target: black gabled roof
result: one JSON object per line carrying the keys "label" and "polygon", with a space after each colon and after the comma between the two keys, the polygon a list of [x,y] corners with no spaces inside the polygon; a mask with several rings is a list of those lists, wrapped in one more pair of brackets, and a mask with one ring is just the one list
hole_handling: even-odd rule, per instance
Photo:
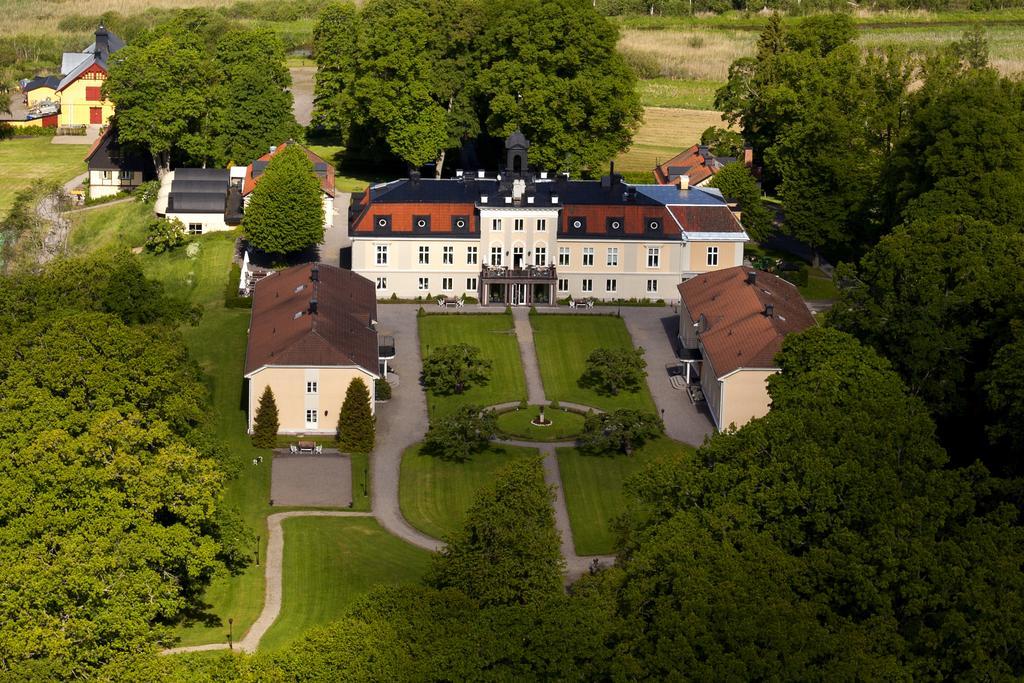
{"label": "black gabled roof", "polygon": [[144,179],[148,180],[156,177],[154,164],[151,156],[137,148],[121,147],[117,135],[117,129],[112,127],[97,140],[85,160],[90,170],[126,170],[142,172]]}
{"label": "black gabled roof", "polygon": [[59,85],[61,81],[61,76],[55,75],[48,76],[36,76],[23,86],[23,92],[28,92],[43,87],[47,87],[55,90]]}
{"label": "black gabled roof", "polygon": [[173,192],[168,196],[167,213],[225,213],[227,193],[225,187],[225,192],[216,193]]}
{"label": "black gabled roof", "polygon": [[170,192],[175,193],[208,193],[223,194],[227,189],[226,183],[220,180],[184,179],[179,179],[176,174],[170,186]]}
{"label": "black gabled roof", "polygon": [[222,181],[226,184],[229,180],[230,172],[228,169],[214,168],[179,168],[174,171],[175,175],[174,180],[193,180],[216,181]]}

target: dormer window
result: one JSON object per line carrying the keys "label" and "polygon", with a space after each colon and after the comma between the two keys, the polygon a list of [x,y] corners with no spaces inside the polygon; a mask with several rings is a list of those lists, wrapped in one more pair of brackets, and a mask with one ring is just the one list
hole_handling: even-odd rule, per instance
{"label": "dormer window", "polygon": [[582,232],[586,230],[586,217],[581,216],[569,217],[569,227],[572,232]]}
{"label": "dormer window", "polygon": [[468,216],[453,216],[451,219],[451,226],[452,232],[467,232],[468,224]]}
{"label": "dormer window", "polygon": [[647,217],[644,219],[645,223],[645,228],[646,232],[654,234],[660,233],[662,229],[662,219],[657,217]]}
{"label": "dormer window", "polygon": [[379,215],[375,218],[374,229],[377,232],[391,232],[391,215]]}
{"label": "dormer window", "polygon": [[431,217],[428,215],[414,215],[412,220],[414,232],[421,233],[426,233],[430,232],[431,224]]}
{"label": "dormer window", "polygon": [[606,228],[609,233],[622,233],[625,219],[621,216],[610,216],[606,218]]}

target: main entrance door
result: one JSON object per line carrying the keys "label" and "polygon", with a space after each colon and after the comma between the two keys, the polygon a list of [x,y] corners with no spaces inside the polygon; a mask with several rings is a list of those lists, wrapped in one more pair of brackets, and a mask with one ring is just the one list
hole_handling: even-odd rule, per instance
{"label": "main entrance door", "polygon": [[90,124],[102,124],[102,107],[90,107]]}
{"label": "main entrance door", "polygon": [[517,283],[512,285],[512,290],[511,305],[522,305],[528,303],[527,294],[527,285]]}

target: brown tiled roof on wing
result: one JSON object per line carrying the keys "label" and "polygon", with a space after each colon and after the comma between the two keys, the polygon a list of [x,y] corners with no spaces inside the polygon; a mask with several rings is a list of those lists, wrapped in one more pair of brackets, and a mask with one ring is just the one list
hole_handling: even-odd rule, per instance
{"label": "brown tiled roof on wing", "polygon": [[303,151],[314,167],[314,172],[317,176],[323,192],[331,197],[335,197],[335,168],[323,159],[307,148],[291,141],[287,141],[278,146],[271,151],[263,155],[247,166],[242,189],[243,196],[249,195],[258,183],[263,172],[273,157],[289,145],[296,145]]}
{"label": "brown tiled roof on wing", "polygon": [[706,359],[711,363],[718,378],[741,368],[776,368],[775,359],[787,334],[799,332],[812,326],[815,322],[795,286],[773,274],[738,266],[696,276],[678,285],[679,293],[693,324],[703,322],[698,329],[698,337]]}
{"label": "brown tiled roof on wing", "polygon": [[[282,270],[267,277],[255,284],[245,368],[246,375],[268,365],[283,366],[348,366],[357,365],[375,375],[378,370],[377,334],[372,325],[376,318],[376,295],[374,283],[348,270],[324,264],[305,264]],[[318,279],[312,279],[315,267]],[[311,303],[316,300],[315,313]]]}

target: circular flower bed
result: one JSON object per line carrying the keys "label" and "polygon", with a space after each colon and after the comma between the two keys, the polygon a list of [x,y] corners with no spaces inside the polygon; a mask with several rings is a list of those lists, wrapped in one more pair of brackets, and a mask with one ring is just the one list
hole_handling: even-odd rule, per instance
{"label": "circular flower bed", "polygon": [[558,441],[573,439],[583,431],[584,415],[558,409],[544,408],[544,417],[550,424],[540,425],[534,424],[540,413],[540,406],[530,406],[524,409],[513,410],[499,414],[497,418],[498,429],[505,435],[509,437],[535,441]]}

